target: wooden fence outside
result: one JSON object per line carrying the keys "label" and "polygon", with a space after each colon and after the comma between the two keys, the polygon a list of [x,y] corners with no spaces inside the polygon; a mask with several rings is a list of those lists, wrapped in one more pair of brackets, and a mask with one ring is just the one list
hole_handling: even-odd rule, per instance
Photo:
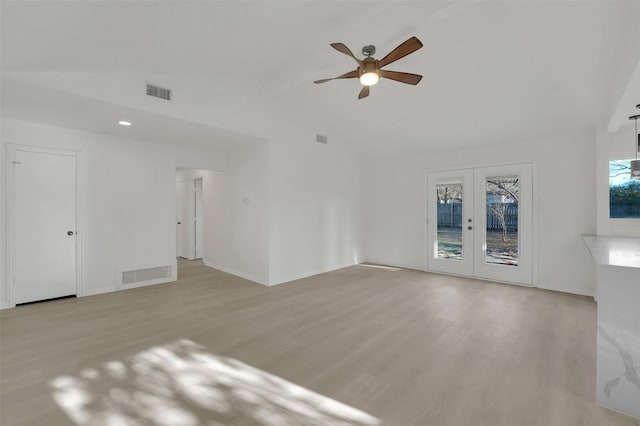
{"label": "wooden fence outside", "polygon": [[616,203],[610,202],[610,218],[640,218],[640,205],[632,203]]}
{"label": "wooden fence outside", "polygon": [[[490,205],[494,208],[487,208],[486,229],[491,230],[502,230],[502,226],[498,212],[504,209],[505,223],[507,227],[507,232],[516,232],[518,229],[518,204],[514,203],[494,203]],[[463,226],[462,207],[462,203],[452,203],[446,204],[442,203],[437,205],[437,220],[438,228],[460,228]]]}

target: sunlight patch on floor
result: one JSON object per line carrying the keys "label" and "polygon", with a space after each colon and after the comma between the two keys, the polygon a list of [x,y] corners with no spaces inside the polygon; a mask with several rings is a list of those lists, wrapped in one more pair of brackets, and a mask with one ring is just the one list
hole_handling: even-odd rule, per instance
{"label": "sunlight patch on floor", "polygon": [[359,266],[382,269],[392,271],[400,271],[403,269],[396,267],[381,265],[365,263],[360,263]]}
{"label": "sunlight patch on floor", "polygon": [[105,363],[99,367],[82,369],[77,375],[60,376],[51,381],[55,401],[75,425],[126,426],[151,424],[173,426],[246,424],[269,425],[347,425],[376,426],[380,424],[379,420],[361,411],[231,358],[222,357],[206,352],[204,347],[186,339],[147,349],[125,360],[116,360]]}

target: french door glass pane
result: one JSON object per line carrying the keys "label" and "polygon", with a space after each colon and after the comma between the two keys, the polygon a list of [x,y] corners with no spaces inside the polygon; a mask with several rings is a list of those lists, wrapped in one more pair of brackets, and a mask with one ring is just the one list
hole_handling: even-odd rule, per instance
{"label": "french door glass pane", "polygon": [[520,193],[518,176],[500,176],[486,179],[486,246],[485,263],[516,266],[519,260],[518,245],[518,206]]}
{"label": "french door glass pane", "polygon": [[437,247],[437,258],[444,259],[459,260],[463,260],[463,240],[462,225],[463,187],[461,183],[453,184],[438,184],[436,193],[437,199],[437,239],[436,243]]}

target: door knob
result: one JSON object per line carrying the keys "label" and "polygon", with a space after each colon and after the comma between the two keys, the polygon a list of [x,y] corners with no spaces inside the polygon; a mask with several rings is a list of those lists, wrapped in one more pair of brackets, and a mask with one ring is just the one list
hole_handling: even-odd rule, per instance
{"label": "door knob", "polygon": [[72,231],[68,231],[67,234],[69,236],[73,236],[74,234],[74,232]]}
{"label": "door knob", "polygon": [[467,228],[468,230],[472,230],[473,229],[472,226],[468,226]]}
{"label": "door knob", "polygon": [[177,222],[178,225],[182,224],[180,223],[182,222]]}

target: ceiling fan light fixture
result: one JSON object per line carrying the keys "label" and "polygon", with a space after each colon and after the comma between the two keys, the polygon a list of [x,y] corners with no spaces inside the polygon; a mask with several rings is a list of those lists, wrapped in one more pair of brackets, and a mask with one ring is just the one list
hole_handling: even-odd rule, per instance
{"label": "ceiling fan light fixture", "polygon": [[362,64],[359,68],[360,74],[359,78],[360,82],[363,86],[371,86],[377,84],[380,78],[378,70],[378,64],[376,60],[372,57],[368,57],[362,61]]}
{"label": "ceiling fan light fixture", "polygon": [[359,79],[361,84],[364,86],[371,86],[377,84],[379,80],[379,76],[377,72],[373,71],[371,72],[366,72],[361,74]]}

